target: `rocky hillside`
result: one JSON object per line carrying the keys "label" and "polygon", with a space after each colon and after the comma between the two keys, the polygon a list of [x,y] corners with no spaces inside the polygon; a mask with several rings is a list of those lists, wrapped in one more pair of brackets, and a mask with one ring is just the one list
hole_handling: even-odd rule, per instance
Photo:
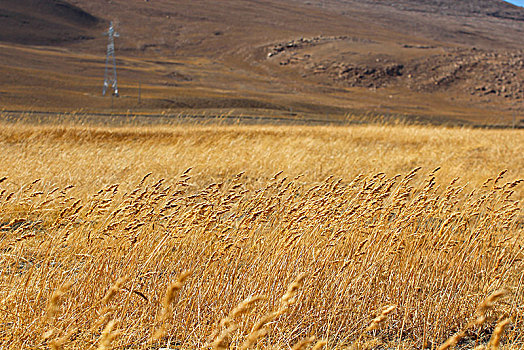
{"label": "rocky hillside", "polygon": [[[480,97],[484,101],[494,97],[500,97],[510,101],[524,101],[524,50],[494,50],[470,48],[444,47],[424,45],[390,44],[393,48],[381,52],[377,49],[373,52],[374,47],[381,44],[374,41],[345,36],[331,37],[327,36],[309,37],[278,43],[268,48],[267,60],[273,64],[300,71],[304,77],[315,77],[322,80],[327,79],[340,86],[357,87],[371,89],[397,88],[406,87],[413,91],[424,92],[458,92]],[[353,49],[352,54],[339,54]],[[326,53],[328,47],[335,50]]]}

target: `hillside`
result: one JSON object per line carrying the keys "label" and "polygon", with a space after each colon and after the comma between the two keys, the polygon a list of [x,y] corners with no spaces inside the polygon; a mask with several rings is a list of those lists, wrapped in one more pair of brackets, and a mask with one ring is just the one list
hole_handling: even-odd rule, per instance
{"label": "hillside", "polygon": [[[283,114],[289,112],[341,119],[346,114],[394,114],[439,123],[443,122],[508,124],[523,111],[524,58],[521,43],[524,27],[524,9],[497,0],[455,1],[402,0],[396,2],[335,0],[311,1],[277,0],[254,1],[228,0],[222,1],[114,0],[110,2],[99,0],[45,1],[2,1],[3,13],[18,13],[18,17],[1,18],[2,26],[12,28],[0,37],[2,52],[0,103],[10,109],[105,110],[111,107],[110,99],[100,97],[106,40],[102,35],[105,22],[116,20],[121,37],[117,41],[117,55],[122,98],[114,102],[114,108],[123,110],[150,111],[169,108],[174,111],[189,110],[199,113],[204,109],[218,113],[232,109],[255,113]],[[28,21],[28,25],[9,25],[15,21]],[[33,15],[35,3],[44,10]],[[141,84],[141,101],[138,105],[138,84]]]}

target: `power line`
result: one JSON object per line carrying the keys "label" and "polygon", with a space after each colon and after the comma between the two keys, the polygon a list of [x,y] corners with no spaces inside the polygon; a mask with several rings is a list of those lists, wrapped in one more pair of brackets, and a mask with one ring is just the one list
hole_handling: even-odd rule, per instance
{"label": "power line", "polygon": [[[118,97],[119,95],[117,83],[117,76],[115,55],[115,51],[114,38],[119,37],[119,33],[116,32],[114,28],[113,22],[111,20],[109,30],[103,34],[108,36],[108,42],[106,59],[105,72],[104,84],[103,89],[103,95],[105,95],[108,88],[111,87],[113,90],[113,95]],[[112,70],[110,70],[109,66],[112,61]]]}

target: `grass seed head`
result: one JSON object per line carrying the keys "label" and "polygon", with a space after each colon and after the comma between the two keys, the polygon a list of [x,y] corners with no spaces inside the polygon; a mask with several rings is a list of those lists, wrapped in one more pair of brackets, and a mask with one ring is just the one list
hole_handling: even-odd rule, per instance
{"label": "grass seed head", "polygon": [[174,300],[178,291],[182,288],[184,284],[187,279],[191,274],[189,271],[185,271],[180,274],[175,282],[171,283],[167,288],[166,293],[163,300],[163,305],[166,310],[170,307]]}
{"label": "grass seed head", "polygon": [[325,346],[327,345],[327,341],[323,340],[319,340],[313,347],[312,350],[320,350]]}
{"label": "grass seed head", "polygon": [[161,339],[165,335],[166,331],[166,327],[165,323],[171,318],[172,314],[172,305],[175,299],[177,292],[181,290],[184,284],[187,279],[191,274],[188,270],[180,274],[175,281],[168,285],[165,295],[162,302],[163,308],[160,317],[160,326],[153,334],[151,340],[155,341]]}
{"label": "grass seed head", "polygon": [[113,329],[117,323],[117,321],[115,320],[111,320],[105,327],[103,331],[102,332],[97,350],[106,350],[111,349],[111,344],[113,341],[120,333],[119,331],[114,331]]}
{"label": "grass seed head", "polygon": [[292,350],[301,350],[305,349],[308,345],[312,344],[316,339],[316,337],[315,336],[311,336],[311,337],[304,339],[300,341],[292,347]]}
{"label": "grass seed head", "polygon": [[477,318],[473,323],[478,326],[483,324],[486,320],[486,315],[489,310],[493,308],[496,301],[510,293],[508,289],[501,289],[494,292],[485,299],[477,308],[476,312]]}
{"label": "grass seed head", "polygon": [[381,314],[372,320],[371,324],[366,328],[366,331],[371,331],[376,329],[387,319],[387,315],[388,315],[398,307],[394,305],[393,305],[385,307],[382,311]]}
{"label": "grass seed head", "polygon": [[78,329],[71,329],[71,330],[61,337],[53,340],[49,342],[49,347],[53,350],[61,350],[63,347],[70,339],[77,330]]}
{"label": "grass seed head", "polygon": [[72,284],[71,282],[67,282],[58,289],[53,292],[49,300],[48,306],[47,309],[47,316],[48,320],[52,319],[57,313],[59,310],[62,302],[62,298],[65,293],[71,288]]}
{"label": "grass seed head", "polygon": [[495,328],[491,338],[489,344],[491,350],[499,350],[500,346],[500,341],[502,334],[504,330],[511,322],[509,318],[507,318],[500,321]]}
{"label": "grass seed head", "polygon": [[443,344],[439,346],[438,350],[446,350],[454,347],[461,339],[465,337],[466,333],[464,331],[460,331],[454,335],[446,340]]}
{"label": "grass seed head", "polygon": [[301,274],[288,288],[287,291],[281,299],[281,303],[283,307],[287,307],[295,302],[295,297],[298,291],[302,286],[304,281],[307,276],[307,274],[303,273],[305,274]]}
{"label": "grass seed head", "polygon": [[234,333],[238,328],[238,325],[234,323],[230,323],[230,325],[219,334],[210,345],[214,350],[222,350],[229,349],[229,338],[233,332]]}
{"label": "grass seed head", "polygon": [[106,306],[114,296],[122,289],[123,285],[127,282],[128,278],[129,277],[122,277],[117,280],[117,281],[108,291],[104,297],[103,296],[102,303]]}

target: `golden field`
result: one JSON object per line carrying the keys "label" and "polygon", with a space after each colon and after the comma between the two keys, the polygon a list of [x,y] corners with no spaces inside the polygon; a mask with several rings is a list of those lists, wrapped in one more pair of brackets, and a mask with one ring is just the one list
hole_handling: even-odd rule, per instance
{"label": "golden field", "polygon": [[200,126],[196,125],[125,127],[4,123],[0,125],[0,349],[191,349],[222,348],[256,349],[447,349],[455,345],[462,349],[521,349],[524,345],[524,220],[520,212],[523,195],[524,135],[521,131],[375,125],[343,127],[272,126]]}

